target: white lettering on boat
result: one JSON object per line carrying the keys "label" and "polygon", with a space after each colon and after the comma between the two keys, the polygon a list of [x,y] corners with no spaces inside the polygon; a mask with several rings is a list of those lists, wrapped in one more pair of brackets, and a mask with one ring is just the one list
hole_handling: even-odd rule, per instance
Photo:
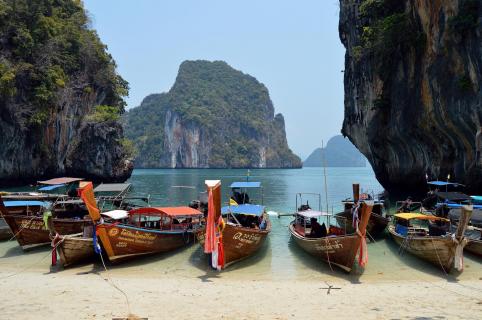
{"label": "white lettering on boat", "polygon": [[148,245],[151,245],[157,237],[155,234],[148,233],[136,231],[135,232],[125,229],[118,229],[117,228],[109,230],[109,235],[114,237],[118,235],[116,239],[118,242],[117,247],[127,247],[127,242],[132,243]]}
{"label": "white lettering on boat", "polygon": [[245,244],[251,244],[255,243],[257,244],[261,240],[261,236],[257,234],[250,234],[239,232],[238,232],[234,234],[233,239]]}
{"label": "white lettering on boat", "polygon": [[334,241],[328,241],[324,243],[320,244],[316,244],[315,248],[319,251],[335,251],[343,248],[343,244],[341,243],[337,240],[332,240]]}
{"label": "white lettering on boat", "polygon": [[46,230],[45,225],[43,221],[34,221],[27,219],[24,219],[20,220],[19,228],[21,229],[40,230]]}

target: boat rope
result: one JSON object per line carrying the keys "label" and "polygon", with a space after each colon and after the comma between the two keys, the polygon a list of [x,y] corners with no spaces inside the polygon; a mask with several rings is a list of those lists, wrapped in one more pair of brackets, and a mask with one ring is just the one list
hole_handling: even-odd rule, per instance
{"label": "boat rope", "polygon": [[434,242],[433,237],[430,237],[431,241],[433,246],[438,259],[438,261],[442,269],[446,276],[448,276],[448,274],[445,269],[441,261],[440,257],[438,253],[438,249],[436,247]]}
{"label": "boat rope", "polygon": [[126,302],[129,316],[130,315],[132,314],[131,311],[130,302],[127,294],[120,288],[116,285],[112,279],[112,278],[109,271],[108,270],[104,261],[103,256],[102,254],[99,254],[103,266],[106,272],[106,273],[108,280],[107,282],[113,287],[124,295]]}
{"label": "boat rope", "polygon": [[[27,265],[26,267],[22,269],[17,272],[11,274],[0,278],[0,280],[1,280],[15,276],[20,274],[27,270],[33,266],[41,262],[46,258],[50,256],[51,256],[52,252],[53,251],[49,250],[48,254],[44,256],[40,257],[42,258],[32,263]],[[56,249],[64,240],[64,238],[61,238],[63,239],[58,242],[57,242],[55,246],[52,250],[56,250]]]}
{"label": "boat rope", "polygon": [[333,270],[329,255],[328,249],[328,245],[329,243],[327,237],[324,238],[325,241],[327,250],[326,249],[327,261],[332,272],[333,272]]}
{"label": "boat rope", "polygon": [[[449,289],[434,282],[423,278],[424,277],[419,277],[416,273],[412,273],[410,274],[418,279],[418,280],[437,287],[441,289],[445,290],[463,297],[469,298],[474,300],[480,302],[480,297],[473,297],[473,296],[461,293],[454,290]],[[460,286],[469,289],[474,290],[472,291],[482,292],[482,290],[481,289],[462,284],[458,282],[450,282],[454,285]],[[395,262],[396,265],[402,269],[406,268],[406,265],[405,265],[400,262]],[[379,242],[374,242],[382,249],[384,249]],[[446,273],[444,274],[448,277],[451,276]]]}
{"label": "boat rope", "polygon": [[[26,224],[23,227],[19,228],[19,230],[14,234],[13,235],[8,241],[12,241],[14,238],[15,240],[18,235],[19,235],[22,230],[28,227],[30,227],[31,223],[35,218],[40,218],[36,216],[34,216],[29,220],[28,220]],[[2,217],[3,219],[3,214]]]}

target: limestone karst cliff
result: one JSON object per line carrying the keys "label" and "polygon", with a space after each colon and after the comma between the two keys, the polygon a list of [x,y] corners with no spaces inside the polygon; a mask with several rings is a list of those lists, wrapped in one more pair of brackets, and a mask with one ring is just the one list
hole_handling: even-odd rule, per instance
{"label": "limestone karst cliff", "polygon": [[56,1],[41,0],[37,1],[18,0],[14,1],[0,1],[0,184],[18,184],[32,182],[38,179],[63,175],[78,176],[91,179],[107,181],[120,181],[128,178],[133,168],[127,148],[128,143],[123,136],[123,129],[118,120],[124,109],[123,96],[127,95],[127,83],[116,73],[115,63],[98,37],[95,31],[90,29],[89,22],[81,1],[62,0]]}
{"label": "limestone karst cliff", "polygon": [[372,166],[380,183],[391,193],[421,193],[425,191],[425,174],[431,179],[446,179],[450,173],[451,180],[466,184],[468,192],[482,192],[482,160],[476,149],[476,135],[482,125],[481,88],[482,69],[481,0],[340,0],[339,31],[341,40],[346,48],[345,65],[345,114],[342,133],[347,136],[368,159]]}
{"label": "limestone karst cliff", "polygon": [[134,143],[138,151],[135,163],[136,167],[151,168],[165,167],[170,168],[243,168],[249,167],[260,168],[288,168],[301,166],[301,161],[288,147],[285,132],[284,119],[281,114],[274,114],[274,108],[270,99],[267,88],[253,77],[231,68],[227,63],[220,61],[186,61],[181,64],[175,83],[169,92],[147,96],[139,107],[129,110],[124,117],[126,134]]}

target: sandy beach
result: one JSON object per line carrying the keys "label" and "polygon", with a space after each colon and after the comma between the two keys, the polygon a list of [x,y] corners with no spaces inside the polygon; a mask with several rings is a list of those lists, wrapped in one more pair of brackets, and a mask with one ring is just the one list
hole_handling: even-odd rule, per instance
{"label": "sandy beach", "polygon": [[[346,276],[343,272],[323,269],[283,279],[259,274],[247,264],[218,273],[199,266],[204,264],[198,261],[199,251],[194,246],[181,254],[153,257],[116,266],[107,265],[107,273],[99,261],[63,270],[49,267],[50,261],[49,252],[47,248],[23,254],[13,241],[3,245],[3,255],[0,261],[1,319],[110,319],[131,314],[142,318],[157,319],[286,319],[334,317],[344,319],[480,319],[482,314],[482,269],[479,262],[467,260],[465,274],[446,276],[434,268],[427,271],[411,270],[410,265],[391,272],[383,267],[369,266],[363,274]],[[179,256],[190,256],[195,258],[182,260]],[[193,261],[199,267],[189,268]],[[129,302],[129,306],[126,297],[114,285],[125,293]],[[327,289],[332,286],[329,295]]]}

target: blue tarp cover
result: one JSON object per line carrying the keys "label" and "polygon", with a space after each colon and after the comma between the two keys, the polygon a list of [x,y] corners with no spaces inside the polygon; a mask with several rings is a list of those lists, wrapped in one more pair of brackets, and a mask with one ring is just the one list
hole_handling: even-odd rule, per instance
{"label": "blue tarp cover", "polygon": [[241,204],[243,205],[232,206],[228,206],[222,207],[221,212],[223,214],[233,213],[234,214],[238,214],[253,215],[260,216],[263,214],[264,210],[264,206],[259,205],[247,204]]}
{"label": "blue tarp cover", "polygon": [[455,185],[459,185],[458,183],[454,183],[442,181],[431,181],[427,183],[431,185],[442,186]]}
{"label": "blue tarp cover", "polygon": [[[447,206],[449,208],[460,208],[465,205],[464,204],[452,203],[438,203],[437,206]],[[482,205],[473,205],[473,208],[476,209],[482,209]]]}
{"label": "blue tarp cover", "polygon": [[233,182],[230,187],[231,188],[260,188],[261,186],[261,182]]}
{"label": "blue tarp cover", "polygon": [[65,184],[59,184],[55,185],[50,185],[42,187],[37,190],[41,191],[49,191],[65,186]]}
{"label": "blue tarp cover", "polygon": [[42,206],[46,208],[47,208],[51,205],[50,204],[49,202],[37,201],[4,201],[5,208],[6,207],[11,207],[30,206]]}

